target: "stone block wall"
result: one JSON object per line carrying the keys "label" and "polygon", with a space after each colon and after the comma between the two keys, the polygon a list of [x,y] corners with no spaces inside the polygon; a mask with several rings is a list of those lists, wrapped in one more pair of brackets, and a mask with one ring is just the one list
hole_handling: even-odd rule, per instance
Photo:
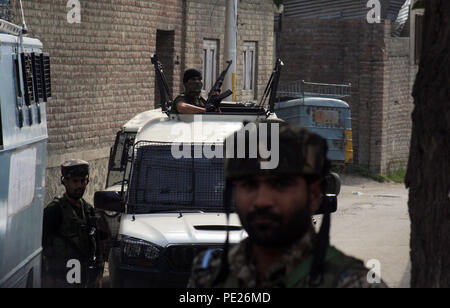
{"label": "stone block wall", "polygon": [[393,171],[401,168],[405,169],[408,159],[409,154],[412,125],[411,115],[414,107],[413,103],[412,90],[413,85],[417,71],[417,66],[410,66],[409,42],[410,38],[387,38],[387,44],[388,56],[386,69],[387,91],[384,102],[385,118],[383,125],[386,135],[385,146],[383,150],[385,154],[382,164],[385,172]]}
{"label": "stone block wall", "polygon": [[[91,201],[94,191],[104,189],[107,171],[109,151],[117,131],[132,117],[155,106],[155,73],[149,58],[157,51],[163,51],[162,59],[174,97],[182,90],[182,74],[185,69],[191,67],[202,68],[203,39],[219,39],[221,48],[220,71],[224,66],[223,54],[225,23],[225,0],[214,1],[196,0],[80,0],[81,23],[68,23],[67,15],[71,8],[67,7],[68,0],[29,0],[23,2],[26,21],[30,31],[29,36],[40,39],[46,52],[51,54],[53,100],[47,106],[49,139],[48,148],[48,162],[46,203],[63,190],[60,184],[59,165],[68,158],[79,158],[91,162],[91,181],[86,198]],[[239,45],[243,40],[250,39],[258,42],[259,57],[258,89],[260,93],[271,72],[273,54],[273,9],[271,0],[239,2]],[[21,24],[19,0],[11,0],[14,23]],[[238,88],[241,69],[238,62]]]}

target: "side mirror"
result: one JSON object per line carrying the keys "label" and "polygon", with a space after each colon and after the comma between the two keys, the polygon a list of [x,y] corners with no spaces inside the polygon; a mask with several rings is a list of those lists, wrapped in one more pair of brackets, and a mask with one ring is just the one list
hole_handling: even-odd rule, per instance
{"label": "side mirror", "polygon": [[324,180],[326,185],[326,189],[324,193],[326,195],[333,194],[337,196],[339,195],[341,187],[341,181],[339,175],[335,173],[331,172],[327,175],[326,175]]}
{"label": "side mirror", "polygon": [[125,211],[125,206],[121,193],[112,191],[99,191],[94,194],[94,207],[101,210],[122,213],[126,212]]}
{"label": "side mirror", "polygon": [[324,183],[326,186],[322,199],[320,206],[315,215],[324,214],[326,209],[331,213],[337,212],[337,196],[339,195],[341,187],[341,181],[339,175],[335,173],[330,173],[325,176]]}
{"label": "side mirror", "polygon": [[319,205],[319,209],[313,214],[315,215],[324,214],[326,209],[331,213],[333,213],[337,211],[337,196],[335,195],[323,195],[322,198],[321,204]]}

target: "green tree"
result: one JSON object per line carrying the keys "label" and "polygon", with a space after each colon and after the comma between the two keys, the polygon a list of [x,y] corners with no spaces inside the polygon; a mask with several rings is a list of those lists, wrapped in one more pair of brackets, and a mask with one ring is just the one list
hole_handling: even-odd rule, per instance
{"label": "green tree", "polygon": [[414,110],[412,116],[413,125],[408,169],[405,181],[409,191],[409,208],[411,223],[411,287],[450,287],[450,13],[450,0],[425,0],[425,13],[424,17],[422,55],[420,60],[419,69],[413,91],[414,103]]}

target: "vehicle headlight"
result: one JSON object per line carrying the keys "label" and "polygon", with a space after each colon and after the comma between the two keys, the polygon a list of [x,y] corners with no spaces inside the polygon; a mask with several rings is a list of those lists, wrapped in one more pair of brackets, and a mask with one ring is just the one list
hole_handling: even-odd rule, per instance
{"label": "vehicle headlight", "polygon": [[151,262],[159,258],[162,248],[157,245],[151,243],[146,241],[130,237],[124,236],[120,236],[120,244],[122,256],[122,261],[128,264],[151,265]]}

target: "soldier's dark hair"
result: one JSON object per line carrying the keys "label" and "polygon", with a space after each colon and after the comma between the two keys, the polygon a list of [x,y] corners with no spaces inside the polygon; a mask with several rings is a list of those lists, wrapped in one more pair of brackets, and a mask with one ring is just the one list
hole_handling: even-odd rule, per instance
{"label": "soldier's dark hair", "polygon": [[195,69],[189,69],[185,71],[183,79],[183,83],[185,83],[190,79],[196,77],[200,77],[198,78],[202,79],[202,73],[199,71]]}

